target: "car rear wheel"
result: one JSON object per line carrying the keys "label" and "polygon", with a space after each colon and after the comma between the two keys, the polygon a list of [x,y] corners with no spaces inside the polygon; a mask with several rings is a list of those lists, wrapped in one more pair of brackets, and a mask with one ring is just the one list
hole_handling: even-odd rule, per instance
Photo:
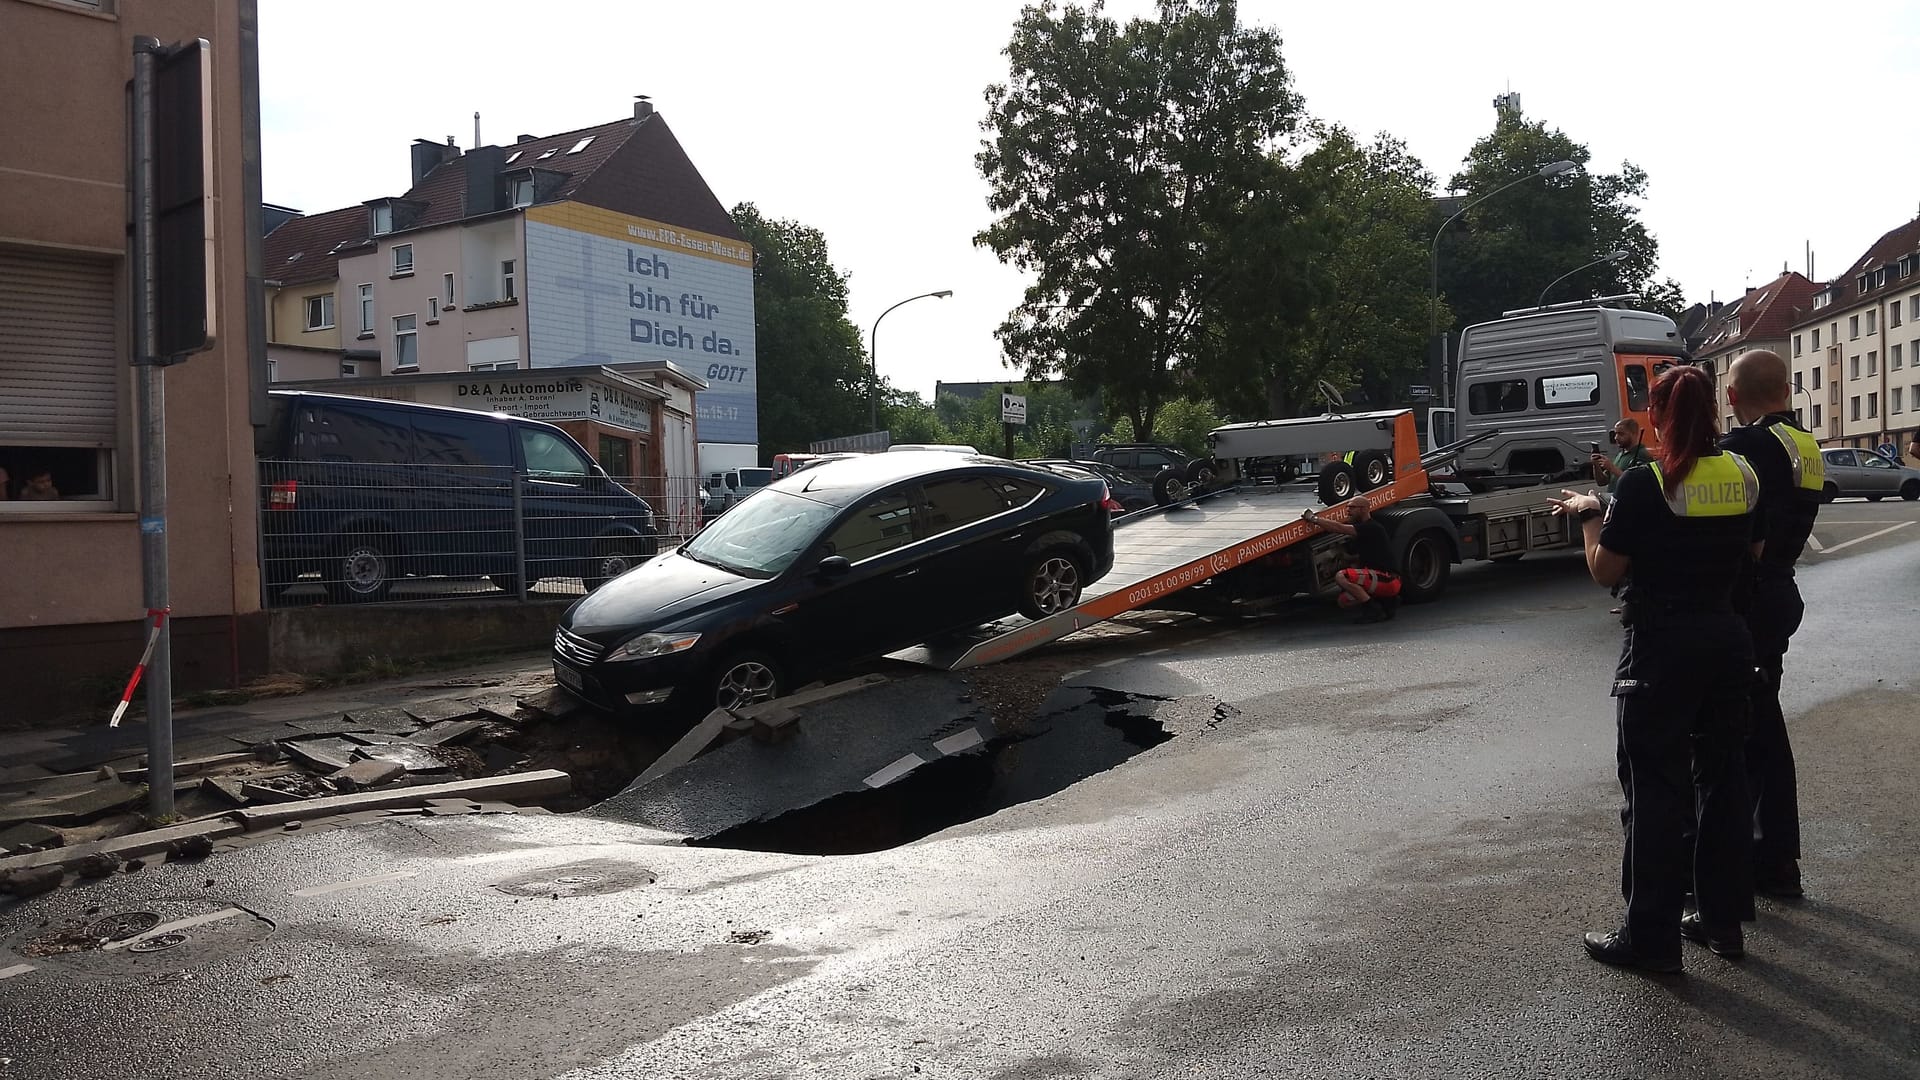
{"label": "car rear wheel", "polygon": [[1219,472],[1217,460],[1207,456],[1189,463],[1185,470],[1185,476],[1193,492],[1197,494],[1211,487],[1215,481]]}
{"label": "car rear wheel", "polygon": [[385,599],[394,583],[397,550],[390,538],[377,534],[352,537],[341,544],[325,580],[330,595],[337,603],[371,603]]}
{"label": "car rear wheel", "polygon": [[1357,480],[1354,467],[1342,461],[1327,463],[1320,471],[1318,494],[1323,504],[1331,506],[1350,498],[1355,494]]}
{"label": "car rear wheel", "polygon": [[1836,484],[1829,482],[1824,486],[1822,494],[1822,502],[1831,503],[1840,496],[1840,490]]}
{"label": "car rear wheel", "polygon": [[711,669],[703,702],[709,707],[733,711],[784,695],[788,690],[782,666],[772,657],[759,651],[743,651],[725,657]]}
{"label": "car rear wheel", "polygon": [[1920,480],[1909,480],[1901,487],[1900,494],[1905,501],[1913,501],[1920,500]]}
{"label": "car rear wheel", "polygon": [[1020,609],[1021,613],[1031,619],[1040,619],[1077,606],[1087,576],[1077,558],[1065,551],[1054,551],[1040,555],[1029,562],[1022,579]]}

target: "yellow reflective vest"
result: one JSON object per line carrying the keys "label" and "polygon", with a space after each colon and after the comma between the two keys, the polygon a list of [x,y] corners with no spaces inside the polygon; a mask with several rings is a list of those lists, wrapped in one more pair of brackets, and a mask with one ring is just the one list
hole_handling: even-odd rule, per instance
{"label": "yellow reflective vest", "polygon": [[1790,424],[1783,422],[1768,425],[1767,429],[1784,446],[1791,464],[1795,485],[1804,490],[1819,492],[1824,488],[1824,461],[1814,436]]}
{"label": "yellow reflective vest", "polygon": [[[1738,454],[1723,452],[1697,459],[1689,473],[1665,499],[1669,509],[1678,516],[1687,517],[1737,516],[1754,512],[1759,500],[1759,482],[1757,474],[1749,462]],[[1648,465],[1664,494],[1665,486],[1660,463],[1654,462]]]}

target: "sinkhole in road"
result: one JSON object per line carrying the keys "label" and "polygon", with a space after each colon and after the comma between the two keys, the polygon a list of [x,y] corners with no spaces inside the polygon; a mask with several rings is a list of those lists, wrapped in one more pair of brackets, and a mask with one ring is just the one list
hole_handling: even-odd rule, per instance
{"label": "sinkhole in road", "polygon": [[1034,718],[973,751],[941,757],[884,786],[847,791],[806,806],[689,841],[690,845],[797,854],[834,855],[870,853],[904,845],[945,829],[994,814],[1003,809],[1050,796],[1174,738],[1153,712],[1164,699],[1087,687],[1073,694],[1073,702]]}

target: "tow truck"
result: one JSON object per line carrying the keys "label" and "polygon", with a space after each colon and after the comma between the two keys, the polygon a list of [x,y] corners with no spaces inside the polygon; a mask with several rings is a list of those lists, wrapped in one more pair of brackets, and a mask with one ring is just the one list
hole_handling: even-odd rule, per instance
{"label": "tow truck", "polygon": [[[1327,504],[1321,517],[1344,522],[1350,495],[1365,494],[1390,536],[1407,603],[1431,602],[1445,590],[1453,564],[1478,561],[1511,562],[1531,553],[1576,547],[1580,535],[1548,502],[1564,488],[1588,482],[1585,454],[1623,414],[1644,417],[1649,380],[1663,364],[1685,361],[1676,326],[1662,316],[1603,305],[1615,297],[1511,314],[1463,332],[1457,401],[1468,407],[1468,436],[1423,452],[1414,412],[1397,409],[1226,424],[1209,433],[1210,457],[1191,463],[1182,499],[1115,522],[1115,567],[1083,592],[1076,606],[1038,620],[997,624],[970,638],[907,649],[894,657],[949,670],[1004,661],[1129,610],[1164,604],[1172,594],[1198,586],[1268,598],[1329,593],[1348,555],[1339,538],[1302,519],[1301,511]],[[1274,482],[1273,461],[1330,460],[1318,476],[1296,483]],[[1503,459],[1556,470],[1518,473],[1482,464],[1486,445],[1499,445]]]}

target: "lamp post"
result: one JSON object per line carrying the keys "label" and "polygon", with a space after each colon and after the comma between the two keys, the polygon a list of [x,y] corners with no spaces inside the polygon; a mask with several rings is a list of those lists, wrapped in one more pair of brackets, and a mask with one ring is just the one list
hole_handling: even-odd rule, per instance
{"label": "lamp post", "polygon": [[1588,269],[1601,265],[1618,261],[1627,257],[1629,252],[1623,249],[1617,249],[1604,256],[1582,265],[1552,281],[1541,293],[1538,299],[1537,306],[1545,308],[1546,298],[1551,291],[1562,282]]}
{"label": "lamp post", "polygon": [[[1580,167],[1577,163],[1570,160],[1560,160],[1542,167],[1535,172],[1518,178],[1488,193],[1468,202],[1444,221],[1434,236],[1431,247],[1430,270],[1430,341],[1440,338],[1437,309],[1438,295],[1438,245],[1442,234],[1447,227],[1469,210],[1487,200],[1531,179],[1557,176]],[[1441,394],[1443,406],[1451,406],[1450,359],[1446,343],[1442,338]]]}
{"label": "lamp post", "polygon": [[877,331],[882,320],[895,309],[919,299],[930,298],[947,298],[953,295],[952,290],[940,290],[910,297],[896,303],[883,311],[876,319],[870,333],[870,376],[869,399],[870,410],[869,431],[877,431]]}

